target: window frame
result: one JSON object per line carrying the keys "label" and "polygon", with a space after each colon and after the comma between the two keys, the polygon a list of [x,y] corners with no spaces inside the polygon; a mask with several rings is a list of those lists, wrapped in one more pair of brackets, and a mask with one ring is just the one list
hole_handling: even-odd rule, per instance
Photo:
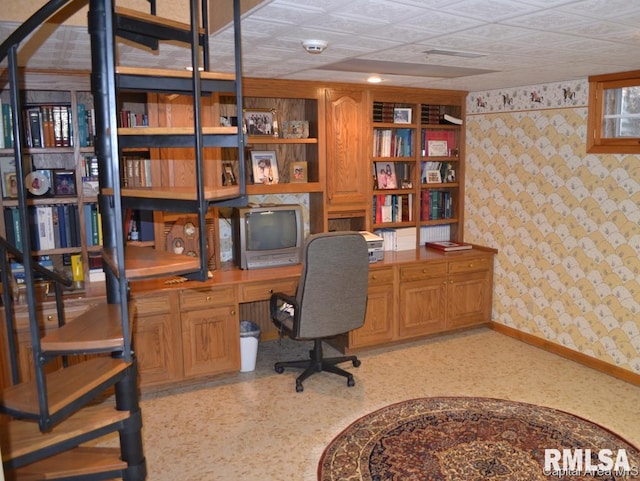
{"label": "window frame", "polygon": [[611,138],[602,136],[604,91],[608,89],[615,89],[632,86],[640,87],[640,70],[593,76],[589,76],[589,91],[587,137],[587,153],[639,154],[640,152],[640,137],[623,137]]}

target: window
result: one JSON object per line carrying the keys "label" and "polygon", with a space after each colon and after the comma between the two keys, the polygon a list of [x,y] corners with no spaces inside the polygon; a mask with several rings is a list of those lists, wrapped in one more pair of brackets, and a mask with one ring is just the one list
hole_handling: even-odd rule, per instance
{"label": "window", "polygon": [[622,73],[594,76],[589,78],[590,94],[589,100],[587,146],[587,151],[593,153],[640,153],[640,71],[634,71]]}

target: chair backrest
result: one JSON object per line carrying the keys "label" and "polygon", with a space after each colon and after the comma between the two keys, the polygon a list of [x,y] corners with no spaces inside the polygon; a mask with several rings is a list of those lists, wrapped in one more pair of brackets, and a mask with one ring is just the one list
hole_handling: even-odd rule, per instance
{"label": "chair backrest", "polygon": [[296,337],[307,338],[329,337],[350,331],[363,325],[366,308],[369,265],[367,244],[362,235],[356,232],[331,232],[308,236],[305,246],[302,272],[296,295],[300,311],[300,317]]}

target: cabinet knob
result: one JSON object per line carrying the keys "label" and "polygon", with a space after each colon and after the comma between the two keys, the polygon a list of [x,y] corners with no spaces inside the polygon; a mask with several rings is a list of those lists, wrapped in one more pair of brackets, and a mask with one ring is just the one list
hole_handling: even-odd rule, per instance
{"label": "cabinet knob", "polygon": [[53,316],[52,315],[48,315],[47,318],[48,321],[52,321],[53,320]]}
{"label": "cabinet knob", "polygon": [[211,301],[212,297],[211,299],[211,296],[207,296],[206,299],[207,301]]}
{"label": "cabinet knob", "polygon": [[232,316],[235,316],[236,312],[233,308],[230,312]]}
{"label": "cabinet knob", "polygon": [[474,264],[473,263],[469,263],[468,267],[471,268],[475,267],[474,266]]}
{"label": "cabinet knob", "polygon": [[273,292],[273,289],[269,289],[268,292],[269,294],[273,294],[274,290]]}
{"label": "cabinet knob", "polygon": [[427,269],[423,269],[422,272],[422,273],[426,273],[425,274],[429,271]]}
{"label": "cabinet knob", "polygon": [[377,276],[376,275],[372,275],[372,279],[375,280],[377,280]]}

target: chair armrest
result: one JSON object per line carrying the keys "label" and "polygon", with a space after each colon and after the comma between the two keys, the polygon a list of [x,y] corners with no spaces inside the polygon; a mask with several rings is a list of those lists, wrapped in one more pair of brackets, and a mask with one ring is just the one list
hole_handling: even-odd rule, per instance
{"label": "chair armrest", "polygon": [[275,316],[277,318],[278,314],[283,310],[281,306],[285,303],[292,305],[295,313],[299,307],[296,299],[294,296],[279,292],[271,294],[270,303],[270,313],[272,320]]}

